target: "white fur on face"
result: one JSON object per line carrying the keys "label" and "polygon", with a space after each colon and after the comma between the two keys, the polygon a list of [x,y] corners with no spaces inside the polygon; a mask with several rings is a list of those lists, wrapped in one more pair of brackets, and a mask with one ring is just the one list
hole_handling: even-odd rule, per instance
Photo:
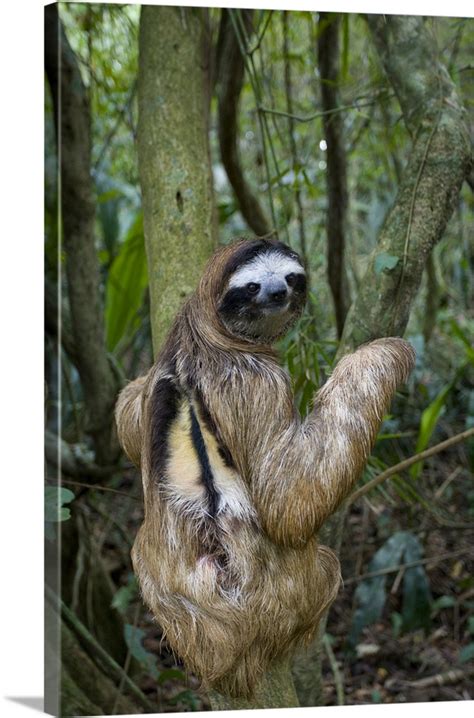
{"label": "white fur on face", "polygon": [[243,287],[252,282],[264,285],[265,281],[274,276],[284,279],[289,273],[300,274],[305,274],[303,267],[298,261],[275,250],[271,250],[259,255],[238,269],[232,276],[229,282],[229,288],[234,288]]}

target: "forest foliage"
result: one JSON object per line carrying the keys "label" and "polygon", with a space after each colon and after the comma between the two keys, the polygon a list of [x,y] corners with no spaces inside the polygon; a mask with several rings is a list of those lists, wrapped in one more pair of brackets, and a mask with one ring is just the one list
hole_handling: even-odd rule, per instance
{"label": "forest foliage", "polygon": [[[168,315],[156,316],[157,297],[150,299],[150,265],[144,232],[151,215],[144,217],[137,147],[139,128],[138,83],[140,6],[60,4],[60,18],[85,91],[90,135],[91,228],[99,311],[84,295],[82,308],[103,343],[102,380],[111,388],[100,407],[108,433],[104,444],[104,426],[92,426],[90,389],[81,372],[81,357],[89,348],[77,342],[67,241],[58,188],[58,158],[51,82],[46,82],[45,164],[46,430],[46,551],[53,555],[59,529],[63,546],[61,587],[63,621],[70,648],[63,675],[63,707],[66,712],[138,712],[209,709],[209,702],[161,641],[161,633],[141,603],[128,554],[142,516],[140,478],[118,453],[113,433],[113,400],[123,383],[148,369],[153,361],[152,324],[169,323]],[[198,281],[201,264],[216,242],[273,231],[304,256],[310,278],[310,296],[306,313],[277,349],[292,378],[298,408],[304,416],[347,338],[342,333],[351,306],[362,326],[377,308],[385,284],[407,258],[387,250],[371,255],[394,225],[387,217],[402,195],[415,150],[422,154],[413,181],[419,187],[445,104],[417,126],[420,102],[409,117],[396,88],[373,40],[385,31],[362,16],[261,10],[226,12],[213,7],[187,19],[204,25],[209,111],[201,130],[193,119],[191,130],[209,142],[214,222],[202,244],[199,260],[190,255],[185,282]],[[474,513],[474,444],[471,438],[397,472],[350,504],[340,552],[346,585],[329,616],[322,656],[324,684],[319,703],[363,703],[474,697],[474,579],[472,573]],[[463,184],[451,197],[454,211],[425,204],[425,213],[444,212],[448,220],[440,241],[422,257],[413,294],[405,335],[417,351],[417,365],[406,390],[399,394],[384,422],[361,486],[400,462],[474,426],[474,174],[468,167]],[[446,74],[434,81],[455,87],[468,131],[474,136],[474,20],[425,18],[422,25]],[[174,239],[167,223],[156,226],[156,240],[166,237],[152,267],[160,277],[164,306],[173,308],[191,288],[163,266]],[[368,307],[353,303],[368,282],[377,288]],[[62,485],[58,491],[55,446],[61,441]],[[165,183],[152,199],[158,207],[165,199]],[[157,170],[157,184],[166,165],[149,155]],[[423,149],[413,150],[418,134],[427,133]],[[186,10],[176,11],[187,32]],[[76,670],[83,660],[89,671]]]}

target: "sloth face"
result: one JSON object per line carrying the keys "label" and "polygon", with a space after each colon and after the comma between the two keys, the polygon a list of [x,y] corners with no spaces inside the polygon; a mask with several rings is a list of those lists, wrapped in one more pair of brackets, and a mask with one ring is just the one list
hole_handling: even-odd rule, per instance
{"label": "sloth face", "polygon": [[234,334],[257,341],[270,342],[284,334],[302,311],[306,298],[306,278],[304,269],[297,254],[285,245],[279,242],[268,240],[255,240],[242,249],[242,256],[235,257],[228,273],[228,277],[218,309],[219,314],[226,328]]}

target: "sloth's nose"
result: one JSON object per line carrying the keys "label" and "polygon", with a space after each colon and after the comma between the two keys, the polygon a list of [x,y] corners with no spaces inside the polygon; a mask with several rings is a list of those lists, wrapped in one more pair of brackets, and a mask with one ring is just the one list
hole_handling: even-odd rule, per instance
{"label": "sloth's nose", "polygon": [[269,296],[271,300],[277,302],[281,302],[285,299],[287,292],[286,288],[278,288],[280,289],[276,289],[269,292]]}

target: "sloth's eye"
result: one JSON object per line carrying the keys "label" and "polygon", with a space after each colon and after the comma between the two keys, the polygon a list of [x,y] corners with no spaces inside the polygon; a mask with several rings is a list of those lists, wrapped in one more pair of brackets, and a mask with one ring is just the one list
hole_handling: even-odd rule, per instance
{"label": "sloth's eye", "polygon": [[257,294],[260,288],[260,284],[251,282],[247,284],[247,289],[250,294]]}
{"label": "sloth's eye", "polygon": [[290,287],[294,285],[296,280],[296,275],[293,273],[291,273],[285,276],[285,278],[287,283]]}

